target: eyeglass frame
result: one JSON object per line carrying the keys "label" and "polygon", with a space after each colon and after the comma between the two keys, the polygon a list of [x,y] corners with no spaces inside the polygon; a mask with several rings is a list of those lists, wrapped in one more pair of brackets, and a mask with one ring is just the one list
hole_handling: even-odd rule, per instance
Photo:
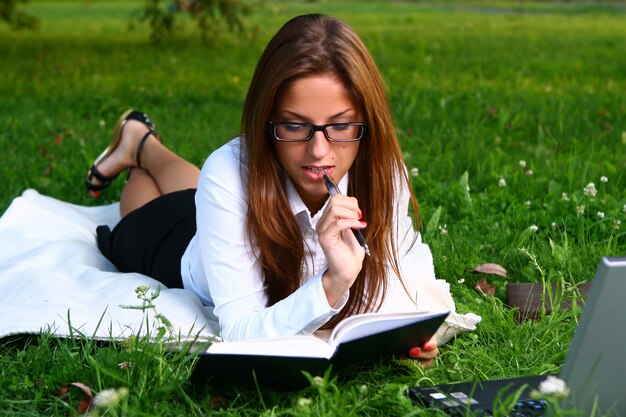
{"label": "eyeglass frame", "polygon": [[[269,132],[275,140],[282,142],[306,142],[310,140],[317,131],[322,131],[326,139],[330,142],[340,142],[344,143],[351,142],[356,142],[361,140],[367,131],[368,123],[364,122],[342,122],[330,123],[322,125],[316,125],[308,123],[298,122],[278,122],[268,121],[268,128]],[[282,125],[294,125],[312,128],[307,138],[294,140],[284,139],[279,138],[276,133],[276,128]],[[334,139],[329,136],[326,129],[333,126],[357,126],[362,127],[361,137],[354,139]]]}

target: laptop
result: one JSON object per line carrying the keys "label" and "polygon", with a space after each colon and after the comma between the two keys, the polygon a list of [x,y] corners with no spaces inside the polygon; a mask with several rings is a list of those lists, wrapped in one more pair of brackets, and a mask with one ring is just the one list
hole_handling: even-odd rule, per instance
{"label": "laptop", "polygon": [[[578,410],[581,416],[604,415],[626,416],[626,257],[604,258],[600,262],[559,378],[565,382],[570,391],[562,406],[564,410]],[[418,406],[438,409],[449,416],[493,416],[495,400],[509,396],[523,389],[519,400],[504,411],[509,417],[536,416],[547,415],[547,401],[530,399],[530,392],[537,389],[547,376],[543,375],[475,382],[467,382],[425,387],[410,387],[405,394]]]}

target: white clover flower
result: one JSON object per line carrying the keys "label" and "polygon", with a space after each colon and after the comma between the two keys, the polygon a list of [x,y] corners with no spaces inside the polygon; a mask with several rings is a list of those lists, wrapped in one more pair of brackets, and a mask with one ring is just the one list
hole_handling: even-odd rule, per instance
{"label": "white clover flower", "polygon": [[359,388],[359,392],[361,395],[365,395],[366,394],[368,390],[368,386],[365,384],[361,384]]}
{"label": "white clover flower", "polygon": [[107,125],[106,124],[105,120],[100,120],[99,122],[99,126],[102,128],[103,128]]}
{"label": "white clover flower", "polygon": [[466,279],[462,278],[457,281],[459,285],[460,284],[462,284],[466,281],[464,280]]}
{"label": "white clover flower", "polygon": [[561,199],[564,201],[568,201],[570,200],[568,194],[565,192],[563,192],[561,196]]}
{"label": "white clover flower", "polygon": [[525,173],[527,174],[525,175],[531,176],[533,175],[533,171],[530,169],[528,169]]}
{"label": "white clover flower", "polygon": [[556,222],[552,222],[551,225],[552,230],[556,230],[557,228],[557,226]]}
{"label": "white clover flower", "polygon": [[530,231],[534,233],[538,231],[539,227],[535,225],[531,225],[529,228]]}
{"label": "white clover flower", "polygon": [[605,217],[605,213],[601,211],[600,210],[597,214],[598,217],[602,219]]}
{"label": "white clover flower", "polygon": [[93,403],[95,407],[104,407],[108,408],[116,404],[118,399],[118,394],[116,389],[109,388],[101,391],[94,397]]}
{"label": "white clover flower", "polygon": [[325,383],[323,378],[319,376],[315,376],[312,381],[312,385],[316,387],[323,387]]}
{"label": "white clover flower", "polygon": [[626,213],[626,203],[623,207],[623,212]]}
{"label": "white clover flower", "polygon": [[565,382],[557,377],[551,375],[547,376],[546,380],[542,381],[539,386],[539,390],[542,394],[551,396],[560,397],[566,397],[569,393],[569,388],[567,387]]}
{"label": "white clover flower", "polygon": [[602,183],[606,183],[608,182],[608,178],[606,176],[602,176],[600,179],[600,180]]}
{"label": "white clover flower", "polygon": [[582,215],[583,215],[585,211],[585,207],[584,205],[580,205],[576,207],[576,210],[577,214]]}
{"label": "white clover flower", "polygon": [[595,197],[597,193],[597,190],[594,183],[590,183],[586,185],[583,191],[585,195],[588,195],[592,197]]}
{"label": "white clover flower", "polygon": [[124,388],[114,389],[110,388],[101,391],[94,397],[93,402],[94,407],[100,408],[112,408],[116,406],[122,398],[128,395],[128,389]]}
{"label": "white clover flower", "polygon": [[439,226],[440,233],[442,236],[446,236],[448,232],[445,223],[443,226]]}
{"label": "white clover flower", "polygon": [[410,175],[413,177],[415,177],[419,176],[419,169],[416,167],[412,167],[410,171]]}
{"label": "white clover flower", "polygon": [[498,187],[502,188],[506,187],[507,183],[506,185],[506,180],[504,178],[500,178],[498,182]]}
{"label": "white clover flower", "polygon": [[521,160],[519,161],[519,165],[521,168],[525,168],[526,166],[526,162],[525,160]]}
{"label": "white clover flower", "polygon": [[622,221],[617,219],[617,220],[614,221],[614,225],[613,226],[615,230],[619,230],[620,228],[621,222]]}
{"label": "white clover flower", "polygon": [[298,407],[303,408],[309,408],[312,404],[313,401],[310,398],[302,397],[298,399],[297,403]]}
{"label": "white clover flower", "polygon": [[523,203],[528,207],[530,207],[532,203],[530,200],[528,200]]}

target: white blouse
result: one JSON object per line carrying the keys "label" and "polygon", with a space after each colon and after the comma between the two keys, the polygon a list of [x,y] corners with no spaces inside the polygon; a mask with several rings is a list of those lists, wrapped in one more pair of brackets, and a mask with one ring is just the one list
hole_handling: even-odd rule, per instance
{"label": "white blouse", "polygon": [[[344,306],[348,298],[347,291],[334,307],[328,304],[321,279],[327,263],[317,239],[315,227],[325,207],[312,217],[290,181],[286,183],[290,204],[304,238],[305,260],[302,273],[304,283],[297,291],[270,307],[267,304],[261,268],[247,238],[245,223],[247,208],[245,181],[240,151],[243,142],[238,137],[212,153],[202,168],[196,195],[197,231],[182,258],[181,269],[184,287],[196,293],[205,305],[214,307],[213,312],[219,319],[222,339],[236,340],[312,333],[324,324]],[[379,312],[408,311],[418,309],[455,310],[446,281],[435,279],[432,257],[428,246],[422,243],[419,234],[414,245],[410,248],[415,232],[408,212],[409,192],[404,186],[396,206],[395,227],[398,237],[403,282],[390,270],[388,276],[387,290]],[[342,193],[346,193],[348,181],[348,174],[338,184]]]}

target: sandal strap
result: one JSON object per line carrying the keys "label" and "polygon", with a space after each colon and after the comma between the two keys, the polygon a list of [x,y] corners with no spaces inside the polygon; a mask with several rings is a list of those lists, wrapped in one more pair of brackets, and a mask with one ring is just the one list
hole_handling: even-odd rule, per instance
{"label": "sandal strap", "polygon": [[143,169],[142,165],[141,164],[141,157],[144,146],[146,141],[149,137],[150,135],[154,135],[157,140],[159,137],[157,132],[153,130],[150,130],[143,136],[137,148],[136,157],[136,161],[137,167]]}
{"label": "sandal strap", "polygon": [[142,168],[141,161],[141,157],[144,146],[146,141],[150,135],[154,135],[155,138],[161,143],[161,137],[154,124],[146,114],[140,111],[134,110],[126,116],[126,120],[133,120],[138,121],[142,123],[147,126],[149,130],[141,139],[137,149],[136,155],[136,159],[137,167]]}
{"label": "sandal strap", "polygon": [[[110,186],[111,183],[116,179],[119,174],[111,177],[103,175],[97,168],[96,165],[92,165],[89,171],[89,174],[85,183],[87,189],[91,191],[100,191],[105,189]],[[90,181],[94,178],[99,180],[101,184],[95,184]]]}
{"label": "sandal strap", "polygon": [[110,183],[116,179],[119,174],[117,175],[111,176],[113,177],[106,176],[99,171],[96,165],[92,165],[90,172],[90,177],[94,177],[100,181],[102,183]]}
{"label": "sandal strap", "polygon": [[134,110],[125,117],[125,121],[132,120],[138,121],[146,125],[150,130],[155,132],[155,136],[159,134],[156,130],[156,126],[154,124],[146,114],[140,111]]}

